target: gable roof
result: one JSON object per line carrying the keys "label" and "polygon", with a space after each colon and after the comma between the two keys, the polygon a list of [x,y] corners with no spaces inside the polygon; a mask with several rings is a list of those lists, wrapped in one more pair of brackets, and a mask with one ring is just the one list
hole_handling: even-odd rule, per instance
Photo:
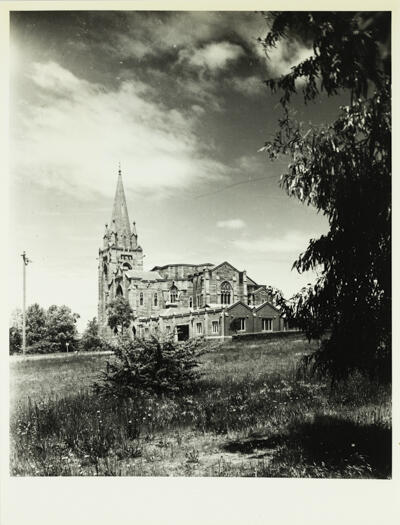
{"label": "gable roof", "polygon": [[260,305],[255,307],[254,310],[256,312],[261,309],[267,305],[269,306],[277,312],[277,313],[282,314],[281,310],[280,310],[271,303],[268,301],[266,301]]}
{"label": "gable roof", "polygon": [[250,311],[253,311],[252,307],[242,301],[239,300],[234,303],[226,308],[226,311],[230,310],[239,305],[241,305],[243,306]]}
{"label": "gable roof", "polygon": [[239,273],[241,272],[231,264],[229,262],[225,261],[215,266],[212,269],[211,267],[211,271],[214,271],[224,265],[228,265],[230,267],[235,271]]}

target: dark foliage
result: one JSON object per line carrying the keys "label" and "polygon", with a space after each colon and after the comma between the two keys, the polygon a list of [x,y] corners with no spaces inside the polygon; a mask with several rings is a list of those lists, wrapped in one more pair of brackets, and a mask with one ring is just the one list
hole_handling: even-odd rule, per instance
{"label": "dark foliage", "polygon": [[129,301],[122,296],[118,296],[107,305],[108,326],[113,330],[116,335],[119,330],[122,334],[125,328],[129,328],[130,325],[133,318],[133,311],[129,303]]}
{"label": "dark foliage", "polygon": [[97,392],[102,394],[123,397],[137,396],[141,392],[150,392],[158,395],[188,392],[194,387],[196,381],[200,376],[198,359],[204,351],[204,343],[200,340],[191,340],[178,343],[174,341],[172,337],[161,338],[141,339],[120,336],[114,348],[116,360],[107,363],[107,368],[103,375],[103,381],[95,386]]}
{"label": "dark foliage", "polygon": [[[390,13],[279,12],[270,15],[271,29],[263,43],[267,50],[281,39],[296,39],[312,47],[315,55],[292,68],[288,75],[266,81],[269,88],[283,91],[281,102],[284,112],[274,139],[266,143],[264,149],[272,160],[281,155],[291,155],[291,162],[281,179],[282,187],[291,195],[327,216],[330,228],[328,234],[311,240],[309,246],[293,265],[300,272],[317,269],[320,275],[315,285],[302,289],[287,306],[286,315],[311,338],[319,338],[329,330],[330,336],[323,341],[319,350],[307,359],[307,363],[336,379],[358,369],[390,380],[391,360],[391,89],[390,66]],[[340,108],[338,118],[330,125],[304,129],[304,125],[290,118],[289,105],[292,96],[297,90],[296,79],[302,79],[305,102],[316,99],[322,91],[333,96],[340,91],[349,92],[350,105]]]}
{"label": "dark foliage", "polygon": [[22,332],[20,328],[16,327],[10,327],[9,330],[9,353],[12,354],[20,353],[21,351],[22,339]]}
{"label": "dark foliage", "polygon": [[98,323],[96,318],[91,319],[93,320],[89,320],[86,328],[82,335],[79,346],[79,349],[83,351],[99,351],[107,349],[107,343],[100,337],[99,332],[99,328]]}
{"label": "dark foliage", "polygon": [[[53,305],[49,307],[47,311],[36,303],[27,307],[26,314],[26,331],[27,353],[39,353],[43,354],[47,353],[73,351],[77,349],[77,335],[76,322],[80,315],[72,313],[71,309],[64,305],[60,306]],[[10,353],[22,352],[22,330],[20,325],[23,321],[19,319],[10,329]]]}

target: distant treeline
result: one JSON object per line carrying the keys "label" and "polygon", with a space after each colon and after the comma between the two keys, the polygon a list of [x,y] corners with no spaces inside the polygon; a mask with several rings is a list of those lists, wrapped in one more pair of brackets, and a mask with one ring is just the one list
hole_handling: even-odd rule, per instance
{"label": "distant treeline", "polygon": [[[28,307],[26,313],[26,352],[30,354],[40,354],[73,351],[91,351],[102,350],[105,344],[99,336],[98,325],[96,318],[90,320],[81,338],[78,338],[76,324],[79,314],[73,313],[71,309],[65,305],[59,306],[53,305],[46,309],[35,303]],[[16,310],[12,316],[9,332],[9,348],[10,354],[22,353],[22,314],[21,310]]]}

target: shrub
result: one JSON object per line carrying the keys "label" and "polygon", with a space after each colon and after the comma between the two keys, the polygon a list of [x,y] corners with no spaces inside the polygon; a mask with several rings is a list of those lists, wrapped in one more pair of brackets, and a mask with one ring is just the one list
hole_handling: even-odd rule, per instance
{"label": "shrub", "polygon": [[175,342],[172,336],[161,338],[153,337],[149,339],[131,339],[127,336],[119,336],[114,351],[116,358],[113,362],[107,362],[107,368],[103,375],[103,382],[95,384],[95,389],[99,394],[127,397],[135,396],[140,392],[150,392],[159,395],[187,392],[193,389],[196,381],[201,375],[198,369],[199,363],[198,359],[204,352],[204,345],[203,340],[191,340],[183,342]]}

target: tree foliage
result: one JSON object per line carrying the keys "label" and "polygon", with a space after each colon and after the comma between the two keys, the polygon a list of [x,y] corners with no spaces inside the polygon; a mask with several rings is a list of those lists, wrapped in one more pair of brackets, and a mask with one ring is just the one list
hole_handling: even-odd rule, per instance
{"label": "tree foliage", "polygon": [[[390,376],[391,334],[391,103],[390,52],[387,35],[390,30],[390,15],[386,13],[279,12],[269,15],[270,30],[263,43],[267,51],[281,40],[295,38],[309,46],[314,55],[292,68],[289,74],[265,82],[273,91],[283,91],[281,99],[283,113],[276,136],[263,147],[271,159],[288,154],[292,160],[281,178],[281,184],[288,194],[315,208],[326,216],[329,222],[329,232],[318,239],[312,239],[304,253],[295,261],[294,266],[299,272],[318,269],[319,277],[315,285],[304,288],[287,305],[287,315],[312,338],[319,338],[329,329],[331,334],[309,361],[318,369],[337,378],[355,369],[360,369],[369,373]],[[324,91],[330,96],[342,91],[349,94],[350,105],[339,107],[337,119],[328,125],[306,127],[291,117],[290,100],[297,91],[300,79],[305,103],[314,100]]]}
{"label": "tree foliage", "polygon": [[80,348],[84,351],[99,351],[105,349],[105,343],[99,334],[99,326],[96,317],[92,318],[94,319],[88,321],[87,326],[85,330],[82,335],[80,343]]}
{"label": "tree foliage", "polygon": [[95,385],[96,391],[101,394],[119,397],[132,397],[144,392],[160,395],[188,392],[194,385],[196,381],[200,376],[198,358],[203,352],[203,342],[199,339],[176,343],[172,336],[162,338],[154,337],[147,339],[131,338],[126,335],[119,335],[118,340],[114,347],[116,359],[107,363],[107,368],[103,375],[103,381]]}
{"label": "tree foliage", "polygon": [[129,328],[133,318],[133,311],[127,299],[122,296],[118,296],[110,302],[107,307],[108,325],[117,335],[119,329],[123,333],[125,328]]}
{"label": "tree foliage", "polygon": [[[68,346],[68,350],[72,351],[77,348],[77,335],[76,322],[80,315],[72,313],[71,309],[64,305],[60,306],[52,305],[47,311],[35,302],[26,309],[26,340],[28,353],[46,353],[66,351]],[[14,315],[12,321],[12,326],[10,329],[10,353],[22,352],[22,321],[19,315]]]}

